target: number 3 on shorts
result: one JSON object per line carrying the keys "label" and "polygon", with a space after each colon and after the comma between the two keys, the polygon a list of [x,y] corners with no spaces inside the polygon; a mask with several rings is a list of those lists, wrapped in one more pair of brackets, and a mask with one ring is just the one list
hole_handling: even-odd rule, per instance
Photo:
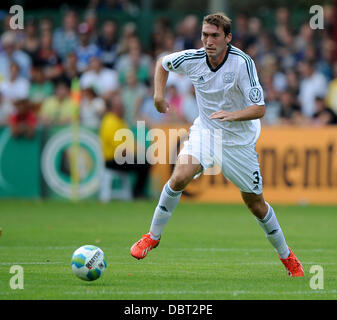
{"label": "number 3 on shorts", "polygon": [[256,179],[252,182],[255,184],[259,184],[260,180],[259,172],[258,171],[254,171],[256,172],[253,172],[253,174],[255,178]]}

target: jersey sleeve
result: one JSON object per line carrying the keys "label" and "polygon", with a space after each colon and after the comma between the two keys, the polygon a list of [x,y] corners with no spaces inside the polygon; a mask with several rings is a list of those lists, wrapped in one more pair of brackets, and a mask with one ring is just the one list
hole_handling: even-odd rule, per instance
{"label": "jersey sleeve", "polygon": [[245,101],[247,106],[256,105],[265,105],[263,90],[261,86],[258,78],[256,69],[254,61],[248,56],[244,60],[244,62],[240,65],[239,70],[238,81],[238,85],[244,96]]}
{"label": "jersey sleeve", "polygon": [[162,65],[165,70],[170,72],[171,71],[182,74],[186,74],[186,63],[183,63],[188,59],[186,59],[189,55],[188,50],[184,50],[184,51],[175,52],[167,55],[165,56],[164,57],[162,61]]}

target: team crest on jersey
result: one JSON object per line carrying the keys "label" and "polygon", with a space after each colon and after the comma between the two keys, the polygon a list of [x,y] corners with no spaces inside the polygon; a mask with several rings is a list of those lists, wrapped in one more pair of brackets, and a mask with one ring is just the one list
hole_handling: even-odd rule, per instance
{"label": "team crest on jersey", "polygon": [[261,92],[259,88],[252,88],[249,93],[249,97],[252,102],[257,103],[261,101],[262,96]]}
{"label": "team crest on jersey", "polygon": [[232,83],[234,81],[235,73],[233,72],[225,72],[223,76],[223,79],[225,83]]}

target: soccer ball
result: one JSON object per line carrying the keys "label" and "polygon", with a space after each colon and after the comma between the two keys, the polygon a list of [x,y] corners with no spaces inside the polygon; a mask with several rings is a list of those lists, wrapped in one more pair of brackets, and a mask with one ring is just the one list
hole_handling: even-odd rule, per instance
{"label": "soccer ball", "polygon": [[73,253],[71,261],[71,267],[74,274],[79,278],[83,280],[90,281],[96,280],[102,276],[106,268],[105,254],[101,249],[96,246],[92,245],[86,245],[79,248]]}

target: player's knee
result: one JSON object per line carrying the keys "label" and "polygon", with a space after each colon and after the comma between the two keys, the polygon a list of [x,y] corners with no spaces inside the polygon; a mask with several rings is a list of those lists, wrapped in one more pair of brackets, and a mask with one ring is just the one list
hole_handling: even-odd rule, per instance
{"label": "player's knee", "polygon": [[172,176],[170,179],[170,187],[175,191],[179,191],[184,189],[186,185],[186,180],[182,177],[176,176]]}
{"label": "player's knee", "polygon": [[257,217],[261,219],[262,219],[265,217],[266,213],[266,205],[263,203],[259,201],[252,201],[247,203],[247,206],[252,213]]}
{"label": "player's knee", "polygon": [[176,170],[172,175],[170,179],[170,186],[173,190],[178,191],[183,190],[187,185],[190,180],[191,180],[190,175],[182,170]]}

